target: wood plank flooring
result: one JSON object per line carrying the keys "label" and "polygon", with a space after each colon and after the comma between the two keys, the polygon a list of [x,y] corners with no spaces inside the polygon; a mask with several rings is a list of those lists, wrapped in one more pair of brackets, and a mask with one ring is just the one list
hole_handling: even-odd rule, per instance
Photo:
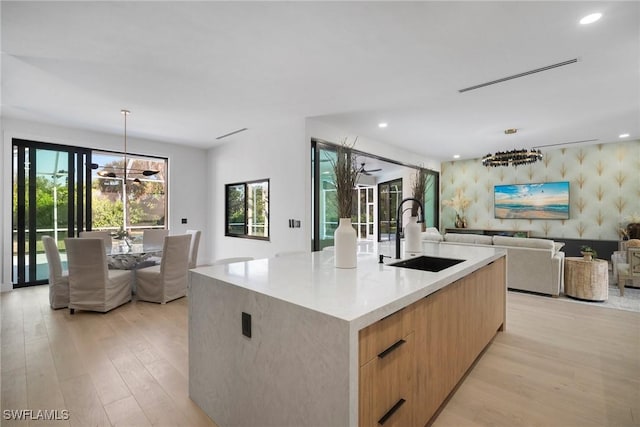
{"label": "wood plank flooring", "polygon": [[[40,286],[3,293],[0,298],[1,324],[0,380],[2,416],[5,409],[28,409],[69,410],[70,419],[55,421],[20,421],[0,419],[0,425],[110,426],[216,426],[188,397],[187,298],[160,305],[134,301],[105,314],[78,311],[73,317],[65,310],[50,310],[48,303],[48,287]],[[509,292],[507,331],[499,334],[432,425],[437,427],[454,426],[640,426],[640,314],[525,294]]]}

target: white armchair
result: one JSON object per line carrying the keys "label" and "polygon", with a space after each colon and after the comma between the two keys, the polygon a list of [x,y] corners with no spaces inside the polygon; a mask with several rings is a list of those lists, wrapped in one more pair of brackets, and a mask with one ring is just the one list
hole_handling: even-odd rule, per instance
{"label": "white armchair", "polygon": [[624,288],[628,280],[634,281],[635,280],[640,280],[640,247],[629,247],[627,250],[627,263],[617,263],[617,277],[620,296],[624,296]]}
{"label": "white armchair", "polygon": [[164,242],[162,258],[160,265],[153,266],[136,270],[136,292],[139,300],[159,303],[163,304],[170,301],[183,297],[187,294],[187,290],[189,263],[189,250],[192,236],[188,234],[165,237]]}
{"label": "white armchair", "polygon": [[100,238],[66,238],[65,243],[67,252],[69,271],[69,308],[72,315],[75,309],[104,312],[109,311],[131,300],[132,271],[126,270],[108,270],[104,240]]}
{"label": "white armchair", "polygon": [[66,308],[69,303],[69,281],[68,272],[63,271],[59,251],[55,241],[49,236],[43,236],[42,240],[48,265],[49,273],[49,298],[51,308],[55,309]]}

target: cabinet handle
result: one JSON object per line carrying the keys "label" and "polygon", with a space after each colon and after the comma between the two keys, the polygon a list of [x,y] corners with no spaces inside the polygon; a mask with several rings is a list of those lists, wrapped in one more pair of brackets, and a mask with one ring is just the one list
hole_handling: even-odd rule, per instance
{"label": "cabinet handle", "polygon": [[382,416],[378,422],[379,425],[383,425],[405,402],[405,399],[401,398],[389,411]]}
{"label": "cabinet handle", "polygon": [[401,339],[389,347],[385,350],[378,354],[378,358],[382,359],[399,347],[405,343],[406,341],[402,339]]}

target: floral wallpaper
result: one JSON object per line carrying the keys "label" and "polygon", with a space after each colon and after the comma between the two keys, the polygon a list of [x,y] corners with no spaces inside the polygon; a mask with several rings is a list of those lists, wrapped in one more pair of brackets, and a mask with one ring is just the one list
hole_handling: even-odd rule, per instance
{"label": "floral wallpaper", "polygon": [[[442,205],[440,230],[453,227],[457,211],[451,206],[447,206],[446,201],[462,197],[470,200],[464,214],[468,228],[486,229],[529,230],[532,237],[552,237],[578,239],[619,240],[619,227],[624,227],[632,217],[640,215],[640,140],[593,145],[543,151],[543,160],[534,164],[515,167],[500,167],[488,168],[481,165],[480,159],[446,162],[441,165],[441,195]],[[570,181],[570,220],[560,220],[498,219],[494,217],[494,206],[493,193],[494,185]]]}

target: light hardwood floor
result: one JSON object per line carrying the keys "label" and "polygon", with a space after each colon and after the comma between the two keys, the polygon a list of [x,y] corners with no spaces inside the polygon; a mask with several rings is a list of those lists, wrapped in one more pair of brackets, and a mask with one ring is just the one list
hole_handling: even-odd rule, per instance
{"label": "light hardwood floor", "polygon": [[[48,288],[41,286],[1,294],[1,409],[67,409],[70,413],[69,421],[33,422],[28,425],[116,426],[216,426],[188,397],[187,298],[162,305],[134,301],[105,314],[78,311],[73,317],[65,310],[51,310],[48,305]],[[509,292],[507,330],[499,334],[435,421],[434,426],[640,426],[640,314],[524,294]],[[1,426],[24,425],[28,423],[0,419]]]}

